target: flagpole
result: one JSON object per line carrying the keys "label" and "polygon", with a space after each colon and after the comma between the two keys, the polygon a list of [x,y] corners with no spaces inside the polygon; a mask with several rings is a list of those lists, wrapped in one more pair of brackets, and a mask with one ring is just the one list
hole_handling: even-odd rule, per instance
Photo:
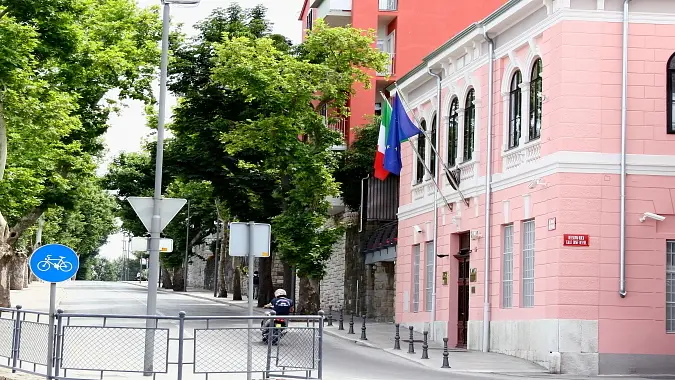
{"label": "flagpole", "polygon": [[[443,167],[448,181],[452,183],[453,187],[455,188],[461,199],[468,207],[470,202],[468,202],[459,188],[459,184],[455,181],[454,177],[450,174],[450,170],[438,153],[438,152],[432,141],[431,148]],[[422,123],[419,120],[412,111],[405,97],[399,89],[396,81],[394,84],[397,94],[401,99],[404,105],[413,116],[417,124],[417,128],[423,132],[427,137],[427,132],[418,126]],[[440,132],[440,125],[441,115],[439,114],[437,115],[438,121],[437,125]],[[430,134],[428,137],[431,138]]]}
{"label": "flagpole", "polygon": [[[408,142],[418,159],[423,165],[427,173],[430,175],[431,179],[439,193],[444,200],[449,209],[452,209],[450,203],[446,197],[442,192],[442,190],[440,186],[436,180],[434,174],[433,176],[431,172],[427,166],[425,161],[420,155],[412,141],[408,139]],[[390,107],[391,107],[387,98],[380,90],[380,94]]]}

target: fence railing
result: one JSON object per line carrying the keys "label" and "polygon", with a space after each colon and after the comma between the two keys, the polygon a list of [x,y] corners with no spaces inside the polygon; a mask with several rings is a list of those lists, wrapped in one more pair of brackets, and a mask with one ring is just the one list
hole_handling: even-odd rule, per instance
{"label": "fence railing", "polygon": [[[248,373],[257,373],[269,378],[322,379],[322,350],[324,319],[323,312],[316,316],[292,316],[285,327],[277,327],[269,323],[271,316],[188,316],[182,312],[177,316],[155,316],[57,313],[53,327],[55,339],[49,343],[49,317],[47,313],[17,309],[0,308],[0,366],[14,371],[47,376],[47,367],[51,366],[53,380],[91,380],[122,373],[151,376],[155,379],[181,379],[198,375],[207,380],[211,374],[229,374],[227,379],[245,378]],[[262,333],[276,336],[280,339],[262,339]],[[53,356],[48,359],[49,344],[53,347]]]}

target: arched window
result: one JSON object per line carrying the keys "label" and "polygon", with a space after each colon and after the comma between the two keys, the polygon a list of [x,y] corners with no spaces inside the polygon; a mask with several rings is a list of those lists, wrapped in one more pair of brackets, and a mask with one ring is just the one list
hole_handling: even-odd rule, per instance
{"label": "arched window", "polygon": [[522,82],[522,75],[520,71],[517,71],[512,78],[510,88],[510,99],[509,122],[509,126],[508,147],[509,149],[517,147],[519,144],[519,140],[521,133],[521,115],[522,95],[520,85]]}
{"label": "arched window", "polygon": [[541,133],[542,107],[542,79],[541,75],[542,69],[542,63],[541,59],[537,59],[534,64],[531,74],[530,101],[530,117],[529,136],[529,140],[534,140],[539,138]]}
{"label": "arched window", "polygon": [[430,144],[434,149],[431,149],[430,160],[430,166],[429,168],[432,176],[435,176],[436,172],[436,155],[434,150],[436,147],[437,127],[436,116],[435,114],[432,120],[432,124],[430,136],[431,141]]}
{"label": "arched window", "polygon": [[668,60],[667,73],[667,134],[675,134],[675,54]]}
{"label": "arched window", "polygon": [[[419,157],[417,161],[416,180],[417,183],[421,183],[423,181],[425,173],[425,168],[424,164],[426,149],[426,135],[422,133],[418,135],[417,145],[417,149],[419,154]],[[420,125],[422,130],[426,131],[426,121],[422,120]]]}
{"label": "arched window", "polygon": [[455,97],[451,103],[449,116],[448,135],[448,167],[452,167],[456,165],[457,150],[458,144],[458,116],[459,118],[458,112],[459,106],[458,99]]}
{"label": "arched window", "polygon": [[471,89],[467,95],[465,106],[464,125],[463,148],[463,161],[468,163],[472,158],[472,153],[474,149],[475,114],[475,90]]}

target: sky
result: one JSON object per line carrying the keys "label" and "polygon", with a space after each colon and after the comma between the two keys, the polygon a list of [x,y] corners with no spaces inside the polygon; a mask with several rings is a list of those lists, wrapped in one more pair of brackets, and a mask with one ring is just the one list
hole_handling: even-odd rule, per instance
{"label": "sky", "polygon": [[[302,35],[302,28],[298,17],[304,0],[202,0],[198,6],[171,6],[171,24],[183,24],[183,31],[189,36],[195,35],[195,30],[191,27],[199,21],[207,17],[215,8],[225,8],[234,3],[239,3],[242,7],[247,8],[260,4],[268,7],[268,18],[273,24],[273,32],[281,34],[289,38],[295,43],[299,43]],[[140,150],[141,143],[150,136],[151,130],[145,126],[144,106],[141,102],[127,101],[119,114],[111,115],[109,122],[110,127],[104,136],[107,147],[105,159],[99,167],[99,174],[105,173],[108,163],[121,152],[132,152]],[[109,236],[107,243],[100,250],[101,256],[111,259],[122,255],[123,246],[121,233]],[[159,0],[138,0],[137,3],[142,7],[161,4]],[[170,110],[176,103],[176,99],[169,95],[167,102],[170,118]],[[155,93],[158,97],[158,84],[155,82]]]}

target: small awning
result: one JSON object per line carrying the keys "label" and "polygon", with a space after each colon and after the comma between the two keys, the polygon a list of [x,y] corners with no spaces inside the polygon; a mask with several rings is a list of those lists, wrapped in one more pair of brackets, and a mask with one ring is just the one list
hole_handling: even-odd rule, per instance
{"label": "small awning", "polygon": [[383,225],[376,229],[368,239],[366,244],[363,248],[363,253],[369,253],[386,249],[389,247],[394,247],[397,245],[398,221],[394,221]]}

